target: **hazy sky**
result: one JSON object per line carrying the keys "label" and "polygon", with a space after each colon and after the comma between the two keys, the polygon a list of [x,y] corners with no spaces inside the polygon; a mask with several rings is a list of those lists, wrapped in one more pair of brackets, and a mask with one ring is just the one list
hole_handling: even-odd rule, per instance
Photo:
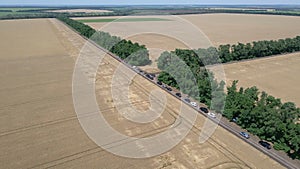
{"label": "hazy sky", "polygon": [[300,0],[0,0],[0,5],[14,5],[18,4],[19,5],[124,5],[128,4],[129,5],[150,4],[300,4]]}

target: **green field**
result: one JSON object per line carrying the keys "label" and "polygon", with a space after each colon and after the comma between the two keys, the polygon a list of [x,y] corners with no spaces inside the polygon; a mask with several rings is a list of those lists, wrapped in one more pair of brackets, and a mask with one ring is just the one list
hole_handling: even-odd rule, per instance
{"label": "green field", "polygon": [[20,15],[31,14],[35,14],[32,12],[0,12],[0,17],[5,16],[11,15],[10,16]]}
{"label": "green field", "polygon": [[36,10],[47,9],[51,9],[49,8],[0,8],[0,10],[10,10],[14,12],[28,10]]}
{"label": "green field", "polygon": [[106,19],[82,19],[77,21],[85,23],[98,22],[138,22],[155,21],[172,21],[168,19],[156,18],[119,18],[121,19],[113,18],[108,18]]}

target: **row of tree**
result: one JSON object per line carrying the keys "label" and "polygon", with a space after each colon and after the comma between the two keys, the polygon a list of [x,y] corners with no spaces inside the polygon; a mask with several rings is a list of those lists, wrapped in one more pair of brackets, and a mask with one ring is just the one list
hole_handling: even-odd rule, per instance
{"label": "row of tree", "polygon": [[61,17],[61,16],[57,18],[59,19],[67,24],[77,31],[82,35],[90,39],[102,47],[117,55],[119,57],[131,65],[139,66],[143,66],[148,64],[152,62],[149,58],[149,53],[145,46],[137,43],[133,43],[132,41],[128,40],[122,39],[119,37],[110,35],[109,33],[101,31],[97,31],[92,28],[89,26],[75,20],[73,20],[67,17]]}
{"label": "row of tree", "polygon": [[10,12],[12,13],[5,14],[7,15],[2,15],[0,16],[0,20],[6,20],[10,19],[8,20],[15,19],[23,19],[40,18],[54,18],[58,15],[47,13],[23,13],[25,14]]}
{"label": "row of tree", "polygon": [[74,29],[82,35],[88,38],[89,38],[97,32],[92,28],[89,26],[75,20],[73,20],[67,17],[61,16],[59,16],[58,19],[64,22],[68,25]]}
{"label": "row of tree", "polygon": [[180,50],[181,52],[185,52],[184,59],[186,61],[191,62],[195,64],[199,64],[200,66],[211,65],[221,63],[225,63],[234,61],[238,61],[248,59],[258,58],[275,55],[295,52],[300,51],[300,36],[293,38],[285,38],[287,39],[257,41],[250,43],[245,44],[241,43],[231,45],[229,44],[225,45],[221,45],[217,48],[213,47],[210,47],[206,49],[201,49],[201,48],[193,50]]}
{"label": "row of tree", "polygon": [[28,9],[24,8],[19,10],[14,11],[8,8],[9,9],[4,8],[0,10],[0,12],[8,13],[0,16],[1,21],[2,20],[9,19],[19,19],[38,18],[54,18],[58,17],[62,15],[66,17],[85,17],[104,16],[124,16],[133,14],[134,13],[130,10],[131,11],[125,10],[120,10],[113,8],[108,10],[112,10],[112,12],[96,13],[95,13],[76,12],[72,13],[65,12],[59,13],[50,11],[50,10],[67,9],[76,9],[74,8],[43,8],[31,7],[37,9]]}
{"label": "row of tree", "polygon": [[214,78],[213,73],[205,69],[204,65],[218,62],[218,55],[219,51],[215,48],[212,47],[207,49],[190,50],[178,49],[174,51],[162,53],[158,60],[158,68],[162,71],[158,77],[158,80],[166,84],[177,88],[182,92],[195,99],[210,106],[210,108],[221,113],[224,107],[223,115],[230,120],[237,119],[237,124],[246,129],[251,133],[258,136],[262,139],[273,143],[273,147],[278,150],[282,150],[289,154],[292,158],[296,158],[300,159],[300,125],[298,121],[300,116],[300,109],[296,107],[294,103],[282,103],[281,100],[273,97],[264,92],[260,93],[256,87],[237,89],[237,81],[233,82],[232,86],[227,88],[227,94],[224,93],[224,82],[218,83]]}
{"label": "row of tree", "polygon": [[218,83],[215,79],[213,74],[200,65],[204,65],[203,64],[194,51],[190,50],[176,49],[175,51],[169,52],[163,52],[158,60],[158,68],[163,71],[158,75],[158,80],[168,85],[175,87],[180,90],[180,91],[201,102],[211,106],[215,111],[221,111],[224,105],[224,101],[225,97],[224,88],[225,82]]}
{"label": "row of tree", "polygon": [[0,12],[14,12],[11,10],[7,10],[1,9]]}
{"label": "row of tree", "polygon": [[275,40],[270,40],[258,41],[246,44],[240,43],[232,45],[226,44],[228,45],[220,45],[218,49],[219,53],[219,57],[223,63],[229,62],[232,61],[237,61],[245,59],[249,59],[263,57],[280,54],[296,52],[296,51],[300,51],[300,36],[298,36],[294,38],[290,38]]}
{"label": "row of tree", "polygon": [[300,113],[300,109],[296,107],[294,103],[290,102],[282,103],[281,100],[270,95],[265,92],[260,92],[256,87],[246,88],[237,88],[237,81],[233,81],[233,85],[227,88],[228,93],[227,94],[225,107],[223,115],[229,119],[237,119],[237,124],[246,129],[250,132],[258,136],[262,139],[273,143],[273,147],[278,150],[282,150],[287,153],[293,158],[300,159],[300,126],[299,121]]}

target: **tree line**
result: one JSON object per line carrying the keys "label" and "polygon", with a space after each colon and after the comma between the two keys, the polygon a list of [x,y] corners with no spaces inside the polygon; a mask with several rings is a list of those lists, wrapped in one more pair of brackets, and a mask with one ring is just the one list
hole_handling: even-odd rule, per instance
{"label": "tree line", "polygon": [[67,17],[61,16],[59,16],[58,19],[62,21],[77,31],[77,32],[86,37],[89,38],[94,34],[96,33],[96,30],[95,30],[89,26],[77,21],[71,19]]}
{"label": "tree line", "polygon": [[257,41],[250,43],[245,43],[247,44],[240,43],[232,45],[229,44],[225,45],[220,45],[218,49],[221,62],[226,63],[226,62],[243,60],[244,59],[248,59],[264,57],[274,55],[289,53],[300,51],[300,36],[298,36],[294,38],[290,38],[275,40],[271,40]]}
{"label": "tree line", "polygon": [[[300,51],[300,36],[293,38],[287,38],[285,39],[273,40],[255,41],[251,43],[247,43],[245,44],[241,43],[230,45],[231,44],[221,45],[218,48],[214,47],[210,47],[206,49],[200,49],[189,50],[190,56],[186,56],[187,60],[191,59],[191,62],[194,62],[200,64],[200,66],[211,65],[221,63],[225,63],[234,61],[238,61],[248,59],[258,58],[270,56],[275,55],[290,53]],[[196,60],[192,57],[197,55]]]}
{"label": "tree line", "polygon": [[[218,83],[214,77],[213,73],[205,69],[201,60],[197,57],[197,53],[192,50],[176,49],[175,51],[167,52],[162,53],[158,60],[158,68],[163,71],[158,75],[158,80],[170,86],[180,89],[180,91],[197,100],[208,105],[217,111],[221,111],[224,105],[223,105],[225,97],[224,88],[225,83],[223,82]],[[212,102],[213,97],[214,101]]]}
{"label": "tree line", "polygon": [[0,16],[0,20],[20,19],[24,19],[39,18],[53,18],[57,17],[57,15],[48,13],[23,13],[25,14],[11,12],[6,15]]}
{"label": "tree line", "polygon": [[6,10],[0,9],[0,12],[14,12],[11,10]]}
{"label": "tree line", "polygon": [[124,16],[132,14],[130,13],[132,12],[123,11],[125,12],[116,10],[112,12],[102,13],[82,13],[78,12],[72,13],[58,13],[46,11],[50,9],[33,9],[31,10],[20,10],[13,12],[15,11],[9,10],[0,10],[0,12],[5,12],[8,14],[2,15],[0,17],[1,20],[12,19],[21,19],[40,18],[55,18],[60,16],[61,15],[65,16],[66,17],[84,17],[103,16]]}
{"label": "tree line", "polygon": [[166,84],[174,87],[191,97],[209,106],[213,110],[221,113],[224,107],[223,116],[231,120],[235,119],[238,125],[247,130],[251,133],[258,136],[262,139],[273,143],[274,150],[282,150],[287,153],[290,157],[300,159],[300,125],[299,123],[300,111],[293,102],[282,103],[281,100],[269,95],[265,92],[261,92],[255,87],[237,89],[237,81],[233,82],[232,86],[227,88],[227,92],[225,95],[224,88],[225,84],[223,81],[219,83],[214,79],[214,74],[203,67],[206,65],[216,63],[220,61],[218,55],[220,51],[213,47],[205,49],[190,50],[186,49],[179,49],[169,52],[163,52],[158,59],[158,68],[163,71],[158,75],[158,80]]}
{"label": "tree line", "polygon": [[89,26],[75,20],[73,20],[67,17],[61,16],[57,18],[64,22],[74,29],[82,35],[88,38],[104,48],[115,54],[126,62],[131,65],[139,66],[143,66],[148,64],[151,62],[149,58],[149,53],[146,47],[137,43],[133,43],[132,41],[128,40],[122,39],[119,37],[110,35],[109,33],[101,31],[97,31],[92,28]]}
{"label": "tree line", "polygon": [[226,102],[223,115],[230,120],[235,119],[238,125],[264,140],[266,140],[273,143],[273,147],[277,150],[281,150],[287,153],[290,157],[300,159],[300,127],[299,120],[300,114],[300,110],[293,102],[282,103],[281,100],[270,95],[265,92],[261,92],[255,87],[247,88],[245,89],[242,87],[238,89],[237,86],[238,81],[234,81],[231,86],[227,88],[227,93]]}

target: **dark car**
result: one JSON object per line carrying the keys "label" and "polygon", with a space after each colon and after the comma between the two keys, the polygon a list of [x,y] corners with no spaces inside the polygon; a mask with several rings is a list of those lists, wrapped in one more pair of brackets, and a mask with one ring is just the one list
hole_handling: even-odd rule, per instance
{"label": "dark car", "polygon": [[202,112],[207,113],[210,111],[208,109],[204,107],[201,107],[199,108]]}
{"label": "dark car", "polygon": [[146,77],[152,80],[154,79],[151,75],[147,74],[146,73]]}
{"label": "dark car", "polygon": [[250,138],[249,134],[245,132],[240,132],[239,134],[245,138],[248,139]]}
{"label": "dark car", "polygon": [[162,85],[162,82],[158,81],[157,82],[158,85]]}
{"label": "dark car", "polygon": [[181,93],[176,93],[177,98],[178,97],[181,97]]}
{"label": "dark car", "polygon": [[145,75],[145,71],[144,73],[142,70],[138,72],[140,73],[138,74]]}
{"label": "dark car", "polygon": [[259,140],[259,144],[268,149],[271,149],[271,145],[267,142],[261,140],[260,142]]}
{"label": "dark car", "polygon": [[148,74],[153,77],[153,78],[157,76],[156,75],[152,73]]}
{"label": "dark car", "polygon": [[183,100],[188,103],[192,102],[191,101],[190,99],[186,98]]}
{"label": "dark car", "polygon": [[167,87],[165,88],[169,91],[171,91],[173,90],[169,87]]}

